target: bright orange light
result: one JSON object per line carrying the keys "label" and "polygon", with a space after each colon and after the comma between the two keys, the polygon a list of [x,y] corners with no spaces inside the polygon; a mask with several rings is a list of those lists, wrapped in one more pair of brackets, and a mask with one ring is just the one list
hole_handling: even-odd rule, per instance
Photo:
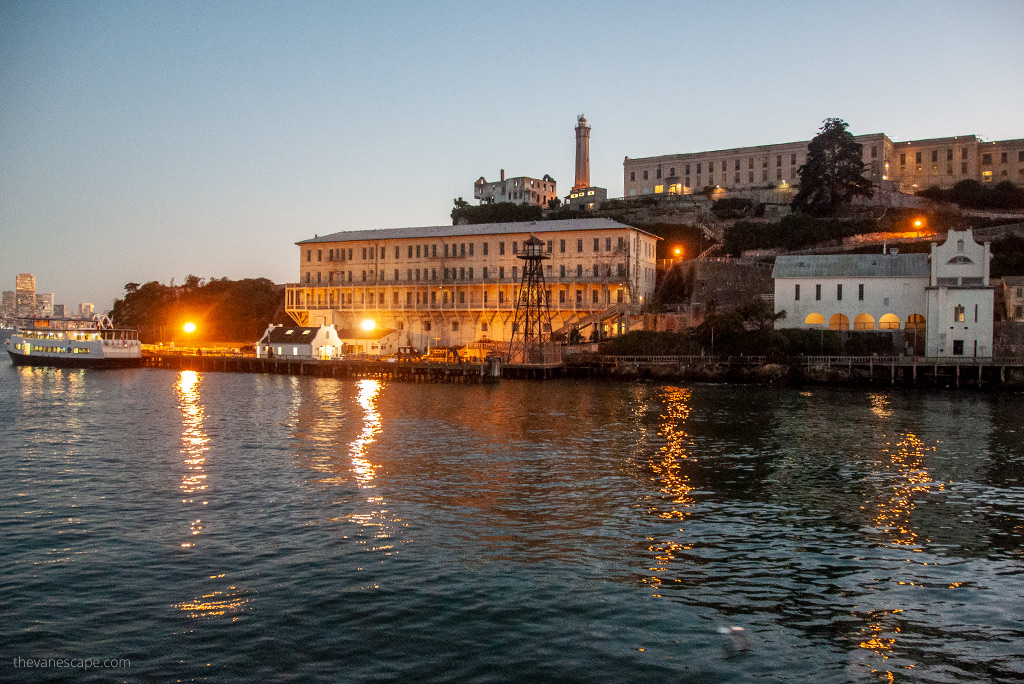
{"label": "bright orange light", "polygon": [[186,322],[183,327],[184,332],[190,334],[195,332],[197,328],[195,324],[191,322]]}
{"label": "bright orange light", "polygon": [[376,321],[369,319],[364,319],[360,324],[361,329],[365,331],[373,331],[376,327]]}
{"label": "bright orange light", "polygon": [[678,247],[674,250],[676,256],[677,256],[681,255],[682,251],[682,249]]}

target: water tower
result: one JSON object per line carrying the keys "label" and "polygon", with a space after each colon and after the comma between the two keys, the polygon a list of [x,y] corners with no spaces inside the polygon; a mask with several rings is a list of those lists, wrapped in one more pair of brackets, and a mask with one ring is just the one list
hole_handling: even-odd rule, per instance
{"label": "water tower", "polygon": [[524,261],[522,280],[518,293],[507,362],[511,364],[544,364],[544,349],[550,329],[550,314],[544,278],[542,261],[549,258],[544,253],[544,242],[532,235],[523,245],[523,251],[517,257]]}

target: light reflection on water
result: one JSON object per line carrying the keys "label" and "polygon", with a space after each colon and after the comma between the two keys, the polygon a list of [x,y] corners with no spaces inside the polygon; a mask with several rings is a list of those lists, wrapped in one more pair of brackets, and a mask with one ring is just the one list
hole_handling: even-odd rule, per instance
{"label": "light reflection on water", "polygon": [[[1024,446],[1018,441],[1021,397],[694,385],[502,382],[498,387],[443,386],[271,376],[142,371],[132,374],[35,375],[0,372],[0,432],[12,449],[3,488],[0,612],[26,654],[102,647],[132,657],[133,669],[117,678],[236,681],[568,681],[586,678],[598,681],[1013,681],[1023,676],[1020,577],[1024,572]],[[64,397],[73,404],[77,453],[61,449],[55,409]],[[716,627],[744,626],[752,649],[731,652]],[[130,396],[116,422],[99,409],[111,396]],[[81,563],[46,563],[56,553]]]}

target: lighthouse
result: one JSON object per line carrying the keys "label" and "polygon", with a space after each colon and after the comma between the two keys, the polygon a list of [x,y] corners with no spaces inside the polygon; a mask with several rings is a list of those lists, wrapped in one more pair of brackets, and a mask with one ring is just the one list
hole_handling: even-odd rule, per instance
{"label": "lighthouse", "polygon": [[590,134],[591,128],[583,114],[578,115],[578,122],[575,129],[576,135],[575,180],[572,190],[578,190],[586,188],[590,186],[590,163],[589,156]]}

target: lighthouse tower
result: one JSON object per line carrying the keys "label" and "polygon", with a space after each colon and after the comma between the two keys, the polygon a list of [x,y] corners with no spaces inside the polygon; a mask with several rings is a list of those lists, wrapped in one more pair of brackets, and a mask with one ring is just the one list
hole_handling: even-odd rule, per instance
{"label": "lighthouse tower", "polygon": [[590,176],[590,136],[591,128],[585,117],[581,113],[578,117],[575,132],[576,151],[575,166],[575,181],[571,192],[565,199],[565,206],[570,209],[581,211],[591,211],[599,208],[601,204],[607,200],[607,190],[603,188],[592,186]]}
{"label": "lighthouse tower", "polygon": [[590,134],[591,128],[588,124],[586,118],[582,114],[578,116],[578,123],[575,129],[576,135],[575,180],[572,190],[577,190],[586,188],[590,186],[590,163],[589,156]]}

